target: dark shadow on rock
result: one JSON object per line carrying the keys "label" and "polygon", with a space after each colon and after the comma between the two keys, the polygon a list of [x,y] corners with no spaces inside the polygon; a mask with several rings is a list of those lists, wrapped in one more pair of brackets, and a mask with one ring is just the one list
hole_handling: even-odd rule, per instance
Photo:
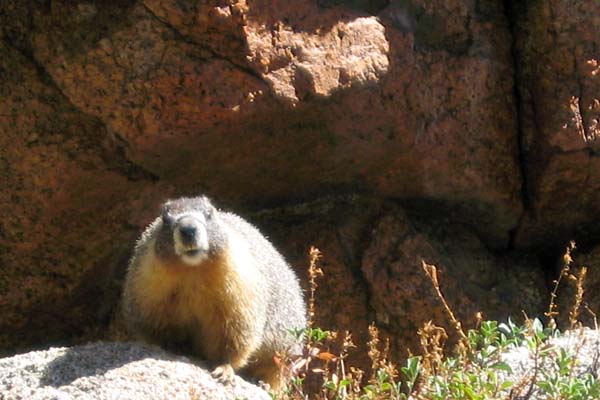
{"label": "dark shadow on rock", "polygon": [[[34,350],[40,350],[52,346],[69,346],[97,340],[112,340],[106,333],[112,320],[117,315],[124,277],[138,232],[128,231],[121,234],[116,235],[115,246],[91,265],[80,280],[79,284],[61,298],[55,295],[41,298],[38,302],[23,311],[27,316],[22,326],[10,327],[18,338],[18,344],[0,350],[0,358]],[[0,331],[4,328],[8,329],[7,324],[0,320]]]}

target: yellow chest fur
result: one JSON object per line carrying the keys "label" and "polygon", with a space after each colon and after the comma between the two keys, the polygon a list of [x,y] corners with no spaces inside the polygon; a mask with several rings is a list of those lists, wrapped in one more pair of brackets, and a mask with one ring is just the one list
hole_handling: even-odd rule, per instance
{"label": "yellow chest fur", "polygon": [[253,336],[257,318],[257,312],[255,307],[258,278],[247,254],[227,254],[217,259],[207,261],[197,266],[191,267],[180,263],[166,264],[157,259],[153,252],[148,252],[141,261],[133,287],[139,308],[147,321],[158,330],[182,332],[189,336],[195,348],[207,358],[219,358],[225,346],[232,346],[231,341]]}
{"label": "yellow chest fur", "polygon": [[214,263],[208,262],[196,267],[190,267],[178,265],[166,265],[157,262],[147,265],[140,273],[136,285],[141,296],[137,298],[142,308],[148,311],[156,310],[160,317],[166,319],[172,323],[187,323],[199,318],[203,320],[212,320],[212,314],[230,311],[234,314],[239,305],[247,302],[248,289],[242,286],[249,286],[242,282],[236,271],[221,263]]}

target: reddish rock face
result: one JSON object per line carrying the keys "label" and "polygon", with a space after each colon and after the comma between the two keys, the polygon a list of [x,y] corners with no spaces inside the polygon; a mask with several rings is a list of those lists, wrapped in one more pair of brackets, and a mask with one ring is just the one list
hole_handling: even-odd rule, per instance
{"label": "reddish rock face", "polygon": [[365,348],[368,339],[367,326],[373,320],[385,336],[391,338],[394,360],[403,360],[411,349],[413,355],[420,351],[417,332],[428,320],[444,327],[451,336],[454,332],[446,312],[431,283],[421,266],[422,260],[437,266],[441,289],[457,317],[462,321],[465,330],[475,327],[475,314],[482,311],[484,318],[506,321],[509,316],[518,321],[524,311],[531,316],[542,316],[546,309],[547,295],[543,272],[536,258],[520,253],[493,255],[473,233],[452,221],[418,216],[409,216],[400,208],[371,199],[354,197],[320,202],[261,213],[253,218],[262,226],[280,228],[263,230],[286,255],[301,277],[305,277],[308,265],[308,243],[315,244],[323,254],[321,264],[324,274],[318,281],[316,327],[351,332],[359,347],[350,353],[349,364],[370,365]]}
{"label": "reddish rock face", "polygon": [[360,10],[309,1],[210,1],[195,5],[166,0],[150,0],[123,5],[54,3],[50,9],[33,12],[33,28],[29,38],[33,56],[75,108],[102,121],[108,132],[126,143],[126,155],[131,162],[184,192],[205,191],[233,205],[255,205],[311,197],[321,193],[353,190],[372,191],[400,199],[430,198],[462,211],[493,246],[506,246],[509,230],[515,227],[522,209],[519,197],[521,181],[516,162],[517,148],[508,26],[499,6],[483,9],[455,1],[404,8],[393,4],[382,10],[378,19]]}
{"label": "reddish rock face", "polygon": [[[168,187],[159,183],[153,188],[145,173],[128,162],[112,144],[101,122],[78,112],[22,53],[0,41],[0,120],[0,159],[2,182],[0,194],[0,306],[4,311],[0,323],[0,352],[15,346],[64,339],[83,330],[80,317],[73,309],[79,306],[69,298],[71,289],[78,286],[83,273],[131,238],[131,226],[139,224],[147,218],[148,204],[152,202],[152,192],[161,187],[168,193]],[[107,273],[106,268],[88,279],[98,282],[103,280]],[[89,294],[79,300],[86,304],[94,297]],[[88,309],[89,317],[96,312]]]}
{"label": "reddish rock face", "polygon": [[400,332],[415,332],[429,321],[444,327],[451,336],[455,332],[449,317],[422,267],[422,261],[437,267],[440,288],[449,305],[465,330],[473,328],[476,322],[475,314],[482,311],[484,319],[505,321],[509,317],[520,319],[523,311],[532,316],[542,316],[546,300],[545,280],[537,259],[520,254],[492,255],[477,237],[459,225],[442,220],[431,220],[409,217],[401,210],[393,210],[380,217],[373,230],[372,239],[363,256],[362,271],[369,286],[371,304],[376,314],[376,321],[395,337],[394,341],[401,356],[406,356],[406,349],[412,348],[414,354],[419,348],[417,335],[396,335]]}
{"label": "reddish rock face", "polygon": [[600,215],[598,195],[600,188],[600,163],[596,154],[599,149],[600,125],[600,72],[598,63],[600,56],[600,4],[596,2],[572,2],[552,0],[540,2],[523,2],[515,11],[517,25],[515,42],[517,48],[519,76],[519,90],[522,102],[521,111],[522,138],[527,184],[528,210],[518,232],[516,244],[520,246],[541,245],[563,241],[576,237],[581,241],[589,241],[589,233],[599,233],[595,221]]}
{"label": "reddish rock face", "polygon": [[[154,0],[24,2],[5,0],[0,2],[0,221],[0,351],[88,335],[99,337],[117,302],[119,281],[135,236],[156,214],[158,205],[169,197],[206,193],[223,206],[242,213],[341,194],[363,193],[400,202],[409,210],[464,223],[466,243],[450,243],[477,256],[452,258],[434,244],[448,239],[429,233],[436,221],[416,229],[394,212],[380,221],[378,229],[391,234],[366,240],[362,233],[380,211],[312,214],[305,228],[293,227],[294,213],[262,226],[278,234],[278,246],[297,261],[311,244],[321,245],[329,274],[323,286],[339,297],[322,294],[323,323],[330,322],[338,328],[369,322],[375,309],[392,334],[409,325],[419,326],[425,310],[436,310],[433,298],[403,309],[400,304],[427,290],[412,269],[415,254],[439,255],[452,292],[463,278],[474,284],[452,298],[468,317],[482,295],[482,309],[508,311],[515,304],[497,305],[487,289],[504,288],[489,271],[504,263],[484,252],[477,236],[489,247],[504,250],[523,213],[522,190],[510,25],[500,2],[421,0],[411,2],[323,0],[196,1]],[[516,239],[517,246],[535,245],[570,229],[596,208],[593,145],[595,67],[591,62],[598,14],[575,8],[553,1],[528,5],[518,16],[521,83],[523,142],[530,208]],[[578,107],[585,135],[574,135],[569,112]],[[552,107],[567,94],[579,98],[562,114]],[[563,221],[557,217],[574,197],[579,210]],[[414,282],[396,298],[385,298],[387,291],[403,286],[407,275]],[[409,259],[382,252],[389,246],[416,252]],[[566,61],[570,42],[577,43],[577,65]],[[403,242],[402,235],[419,237],[414,248]],[[391,269],[382,272],[381,261],[390,261]],[[573,42],[565,34],[569,29],[577,34]],[[349,313],[337,313],[347,303]],[[571,88],[584,88],[572,95]]]}

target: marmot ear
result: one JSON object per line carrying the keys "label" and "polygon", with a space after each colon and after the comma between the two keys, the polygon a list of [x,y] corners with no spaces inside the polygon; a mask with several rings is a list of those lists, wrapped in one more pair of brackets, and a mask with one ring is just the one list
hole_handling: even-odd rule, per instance
{"label": "marmot ear", "polygon": [[216,217],[217,211],[215,207],[212,204],[208,203],[207,205],[206,214],[207,218],[211,218],[212,219]]}
{"label": "marmot ear", "polygon": [[163,223],[167,224],[171,224],[172,223],[174,219],[172,215],[170,213],[170,202],[166,202],[161,208],[161,214],[163,222]]}
{"label": "marmot ear", "polygon": [[204,204],[204,208],[205,216],[208,218],[213,218],[216,216],[217,212],[216,208],[213,206],[209,198],[205,196],[201,196],[200,198],[201,200]]}

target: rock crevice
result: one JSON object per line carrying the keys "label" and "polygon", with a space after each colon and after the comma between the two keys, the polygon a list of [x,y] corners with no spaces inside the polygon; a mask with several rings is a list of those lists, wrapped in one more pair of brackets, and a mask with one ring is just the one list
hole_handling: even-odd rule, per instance
{"label": "rock crevice", "polygon": [[503,9],[509,29],[511,40],[511,54],[513,74],[512,73],[513,85],[513,95],[515,106],[515,119],[517,139],[516,142],[517,146],[516,150],[519,169],[521,177],[521,201],[523,205],[523,210],[515,227],[511,228],[509,239],[509,248],[514,249],[516,237],[525,214],[529,208],[528,176],[527,171],[527,160],[524,142],[524,128],[522,124],[523,112],[522,113],[523,101],[523,97],[520,91],[520,85],[519,56],[516,43],[517,39],[516,30],[516,6],[513,0],[504,0],[503,5]]}

